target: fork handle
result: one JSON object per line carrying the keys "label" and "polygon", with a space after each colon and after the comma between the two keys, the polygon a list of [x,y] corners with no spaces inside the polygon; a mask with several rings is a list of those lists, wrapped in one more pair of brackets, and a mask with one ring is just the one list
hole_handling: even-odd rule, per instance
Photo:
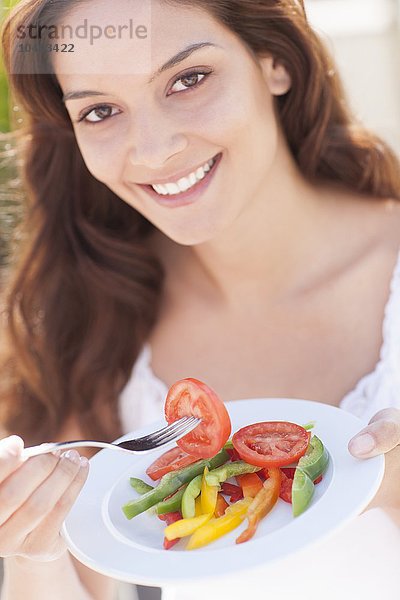
{"label": "fork handle", "polygon": [[115,445],[109,444],[106,442],[97,441],[93,440],[73,440],[75,441],[63,442],[45,443],[38,445],[24,448],[22,453],[22,457],[26,459],[38,455],[56,451],[57,450],[61,450],[79,447],[94,447],[103,448],[116,447]]}

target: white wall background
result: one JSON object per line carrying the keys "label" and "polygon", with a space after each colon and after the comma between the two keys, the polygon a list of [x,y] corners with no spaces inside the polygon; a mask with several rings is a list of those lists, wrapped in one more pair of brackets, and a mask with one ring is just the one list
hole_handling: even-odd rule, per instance
{"label": "white wall background", "polygon": [[335,58],[353,109],[359,118],[370,128],[377,132],[400,154],[400,0],[304,0],[309,20],[313,26],[326,40]]}

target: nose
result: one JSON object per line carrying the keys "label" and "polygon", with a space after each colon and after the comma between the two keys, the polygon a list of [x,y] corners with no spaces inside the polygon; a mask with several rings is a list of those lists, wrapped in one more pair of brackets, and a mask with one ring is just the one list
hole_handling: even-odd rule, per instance
{"label": "nose", "polygon": [[183,151],[187,146],[187,138],[182,132],[178,131],[176,125],[164,116],[157,115],[150,113],[138,115],[132,127],[132,132],[130,136],[129,158],[131,165],[138,167],[144,167],[155,170],[162,168],[169,159]]}

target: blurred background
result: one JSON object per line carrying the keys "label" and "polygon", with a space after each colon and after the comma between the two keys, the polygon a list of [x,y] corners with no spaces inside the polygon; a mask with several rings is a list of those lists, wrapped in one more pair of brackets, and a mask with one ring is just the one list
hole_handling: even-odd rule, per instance
{"label": "blurred background", "polygon": [[[387,141],[400,156],[400,0],[305,0],[305,5],[310,23],[325,40],[337,63],[338,69],[342,76],[350,103],[358,118]],[[21,216],[22,199],[18,187],[13,141],[8,132],[24,125],[19,109],[11,99],[3,69],[0,60],[0,273],[8,261],[12,233]],[[159,591],[152,588],[134,590],[132,586],[121,586],[120,600],[131,600],[138,597],[142,600],[154,600],[160,597]],[[17,4],[19,0],[0,0],[0,19],[10,5]]]}

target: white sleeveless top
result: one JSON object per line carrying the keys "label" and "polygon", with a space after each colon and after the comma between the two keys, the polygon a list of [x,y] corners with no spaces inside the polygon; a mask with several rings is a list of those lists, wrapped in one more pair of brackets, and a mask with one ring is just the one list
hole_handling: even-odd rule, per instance
{"label": "white sleeveless top", "polygon": [[[382,595],[387,600],[400,600],[400,531],[382,509],[375,508],[367,511],[325,542],[274,565],[273,571],[260,572],[260,580],[252,576],[251,581],[236,579],[219,585],[215,583],[177,588],[163,590],[163,600],[232,600],[242,600],[251,590],[258,589],[258,598],[271,597],[274,593],[280,598],[294,598],[312,600],[350,599],[375,600]],[[391,279],[389,296],[385,309],[382,331],[383,340],[379,359],[374,369],[363,377],[353,389],[340,401],[340,407],[360,418],[366,424],[373,415],[382,408],[391,407],[400,408],[400,253]],[[151,347],[147,343],[143,348],[134,366],[131,377],[120,396],[119,409],[124,434],[139,427],[160,420],[163,415],[164,404],[168,388],[151,370]]]}

